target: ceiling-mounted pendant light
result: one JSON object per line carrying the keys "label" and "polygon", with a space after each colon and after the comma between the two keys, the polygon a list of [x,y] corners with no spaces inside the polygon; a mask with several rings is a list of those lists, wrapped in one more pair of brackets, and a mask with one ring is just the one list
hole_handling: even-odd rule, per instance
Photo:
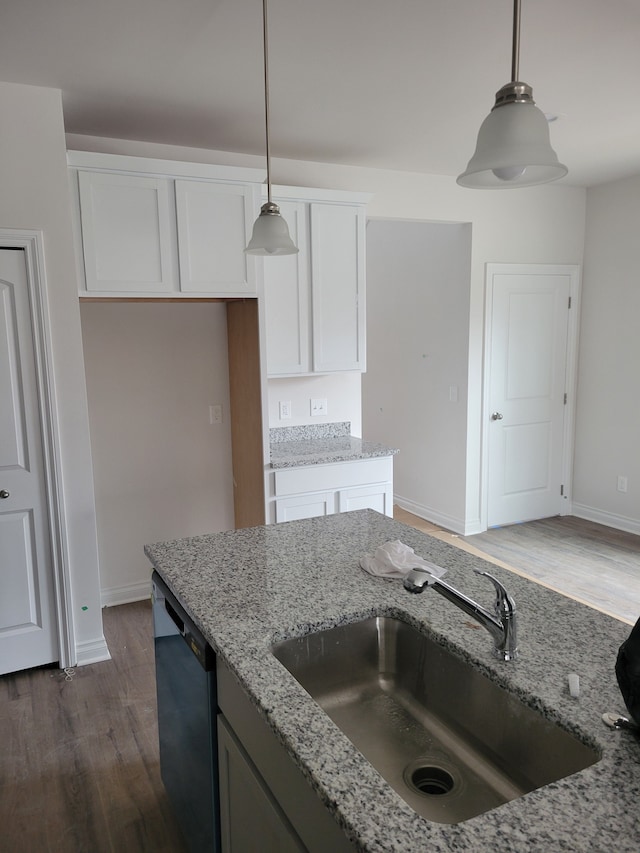
{"label": "ceiling-mounted pendant light", "polygon": [[267,0],[263,0],[263,48],[264,70],[265,116],[267,183],[267,201],[261,208],[260,214],[254,224],[252,236],[245,252],[256,255],[281,255],[298,253],[298,249],[293,242],[289,234],[287,223],[281,215],[278,205],[272,201],[271,192],[270,161],[269,93],[268,58],[267,14]]}
{"label": "ceiling-mounted pendant light", "polygon": [[568,173],[567,167],[560,163],[555,152],[551,147],[548,122],[541,110],[536,107],[530,86],[519,81],[520,0],[514,0],[512,60],[511,81],[497,92],[495,105],[479,130],[476,150],[465,171],[456,179],[459,185],[472,188],[505,189],[545,183],[561,178]]}

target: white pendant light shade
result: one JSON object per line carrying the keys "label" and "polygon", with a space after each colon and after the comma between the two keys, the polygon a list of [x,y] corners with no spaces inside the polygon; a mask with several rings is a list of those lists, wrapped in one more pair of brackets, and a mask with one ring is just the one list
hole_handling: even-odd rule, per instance
{"label": "white pendant light shade", "polygon": [[262,206],[261,211],[254,224],[251,240],[245,250],[246,254],[261,255],[281,255],[294,254],[299,251],[291,239],[286,221],[281,215],[278,206],[274,203],[267,202]]}
{"label": "white pendant light shade", "polygon": [[506,189],[541,184],[556,180],[567,174],[568,168],[560,163],[550,143],[549,125],[545,116],[535,105],[531,86],[519,81],[520,8],[521,0],[513,0],[513,28],[511,82],[502,87],[496,94],[496,102],[491,112],[484,121],[479,130],[475,152],[466,169],[457,179],[458,184],[465,187],[481,189]]}
{"label": "white pendant light shade", "polygon": [[541,110],[532,102],[514,102],[497,105],[484,121],[479,130],[476,150],[465,171],[456,179],[459,185],[472,188],[501,189],[546,183],[562,177],[568,173],[567,167],[560,163],[555,152],[551,146],[548,122]]}

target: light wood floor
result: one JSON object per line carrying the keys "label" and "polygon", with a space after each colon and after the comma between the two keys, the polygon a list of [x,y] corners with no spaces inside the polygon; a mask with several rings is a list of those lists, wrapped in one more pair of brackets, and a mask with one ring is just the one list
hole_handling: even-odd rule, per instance
{"label": "light wood floor", "polygon": [[186,853],[179,831],[171,814],[159,772],[153,641],[150,603],[140,602],[103,610],[105,634],[113,660],[77,668],[69,679],[58,669],[42,668],[0,677],[0,851],[8,853],[102,853]]}
{"label": "light wood floor", "polygon": [[474,536],[463,537],[445,530],[395,506],[394,518],[457,547],[545,586],[629,624],[633,624],[640,616],[640,537],[570,516],[558,517],[491,530]]}

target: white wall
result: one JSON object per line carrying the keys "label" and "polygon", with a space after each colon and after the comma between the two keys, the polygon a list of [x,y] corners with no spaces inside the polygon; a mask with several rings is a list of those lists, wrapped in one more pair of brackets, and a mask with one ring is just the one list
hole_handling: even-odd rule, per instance
{"label": "white wall", "polygon": [[398,505],[453,530],[465,528],[465,453],[466,443],[471,237],[471,226],[390,220],[371,220],[368,224],[367,332],[369,343],[368,370],[363,379],[363,427],[367,438],[400,448],[400,452],[394,459],[394,494]]}
{"label": "white wall", "polygon": [[2,118],[0,137],[0,227],[15,229],[23,228],[43,231],[46,282],[48,287],[51,342],[60,442],[60,458],[63,480],[64,535],[68,549],[67,568],[71,589],[72,607],[70,615],[75,635],[76,654],[81,662],[103,659],[108,655],[102,631],[95,518],[87,410],[76,275],[72,239],[61,94],[58,90],[0,83],[0,114]]}
{"label": "white wall", "polygon": [[[81,313],[90,420],[103,604],[118,604],[148,596],[151,567],[143,552],[143,544],[234,528],[226,316],[225,304],[83,303]],[[217,403],[223,406],[223,423],[210,425],[209,406]]]}
{"label": "white wall", "polygon": [[[486,263],[553,263],[582,264],[586,201],[586,189],[554,184],[509,191],[478,191],[458,187],[453,177],[277,159],[272,162],[272,180],[277,184],[347,190],[374,193],[366,213],[373,218],[404,219],[438,222],[469,223],[472,227],[472,244],[469,312],[469,343],[464,532],[471,533],[480,529],[481,415],[484,292]],[[69,135],[68,144],[70,148],[147,156],[256,167],[264,163],[265,158],[136,142]]]}
{"label": "white wall", "polygon": [[[588,196],[585,259],[582,301],[577,405],[573,510],[577,515],[634,532],[640,533],[640,315],[640,238],[640,176],[630,179],[589,189]],[[617,490],[617,478],[621,475],[627,477],[628,490],[625,494]]]}
{"label": "white wall", "polygon": [[[305,424],[330,423],[347,421],[351,422],[351,435],[362,437],[361,385],[361,376],[359,372],[347,371],[339,374],[289,378],[269,379],[268,384],[268,415],[269,427],[284,427]],[[310,399],[327,399],[327,415],[319,417],[310,415]],[[291,401],[291,419],[280,420],[279,401]]]}

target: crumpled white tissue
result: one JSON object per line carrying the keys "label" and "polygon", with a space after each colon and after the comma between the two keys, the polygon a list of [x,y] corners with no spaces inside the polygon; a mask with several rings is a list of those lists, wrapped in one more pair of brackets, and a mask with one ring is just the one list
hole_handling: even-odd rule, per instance
{"label": "crumpled white tissue", "polygon": [[376,577],[403,578],[412,568],[421,568],[432,574],[435,578],[440,577],[446,573],[445,569],[427,561],[415,554],[414,549],[397,540],[385,543],[377,548],[373,554],[367,554],[360,558],[360,567]]}

